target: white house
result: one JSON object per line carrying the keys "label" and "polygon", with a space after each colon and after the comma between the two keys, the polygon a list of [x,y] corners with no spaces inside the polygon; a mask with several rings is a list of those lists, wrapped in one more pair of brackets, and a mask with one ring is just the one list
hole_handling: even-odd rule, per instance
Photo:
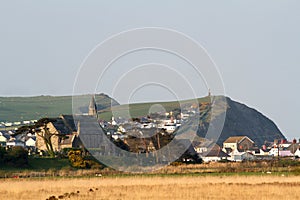
{"label": "white house", "polygon": [[208,152],[205,153],[205,152],[201,154],[199,154],[203,161],[206,162],[215,162],[223,160],[227,160],[228,157],[231,157],[220,149],[218,150],[212,150]]}
{"label": "white house", "polygon": [[34,138],[30,138],[26,140],[25,143],[26,147],[35,147],[36,143],[36,140],[32,139]]}
{"label": "white house", "polygon": [[294,154],[294,156],[296,156],[300,157],[300,149],[297,149]]}
{"label": "white house", "polygon": [[[280,157],[284,157],[293,156],[294,154],[289,150],[281,150],[275,147],[274,147],[269,151],[269,155],[273,156],[277,156],[279,155]],[[278,152],[279,150],[279,154]]]}
{"label": "white house", "polygon": [[8,139],[4,136],[3,135],[0,131],[0,146],[6,146],[7,140]]}
{"label": "white house", "polygon": [[261,157],[262,156],[269,156],[269,153],[270,149],[265,149],[267,150],[261,149],[259,149]]}
{"label": "white house", "polygon": [[19,140],[11,139],[6,143],[7,148],[8,147],[12,147],[17,146],[25,147],[25,143]]}
{"label": "white house", "polygon": [[230,155],[230,159],[229,157],[228,160],[240,162],[246,160],[254,160],[255,158],[256,157],[252,154],[248,152],[240,152],[236,150],[234,151],[229,154]]}
{"label": "white house", "polygon": [[279,149],[278,148],[274,148],[274,147],[270,149],[269,154],[269,155],[274,156],[278,156],[278,153]]}

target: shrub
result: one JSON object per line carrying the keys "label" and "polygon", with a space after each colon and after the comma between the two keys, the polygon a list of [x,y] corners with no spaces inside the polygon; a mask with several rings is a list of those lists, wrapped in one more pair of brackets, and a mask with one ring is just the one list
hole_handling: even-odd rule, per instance
{"label": "shrub", "polygon": [[20,167],[27,167],[28,165],[28,152],[22,147],[20,147],[16,146],[18,147],[13,147],[7,150],[6,150],[3,148],[0,149],[0,160],[1,166]]}
{"label": "shrub", "polygon": [[68,158],[72,167],[79,168],[83,169],[88,168],[90,167],[86,161],[84,159],[82,155],[82,151],[80,150],[70,150],[68,153]]}

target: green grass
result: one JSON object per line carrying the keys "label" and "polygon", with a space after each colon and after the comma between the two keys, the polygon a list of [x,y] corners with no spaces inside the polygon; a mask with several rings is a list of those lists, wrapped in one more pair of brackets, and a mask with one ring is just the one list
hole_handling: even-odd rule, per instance
{"label": "green grass", "polygon": [[[166,111],[168,112],[172,111],[192,102],[191,100],[186,100],[180,102],[176,101],[166,102],[160,102],[142,103],[128,104],[124,105],[114,106],[113,109],[114,112],[122,112],[122,110],[125,110],[129,108],[130,116],[135,117],[147,116],[151,107],[152,106],[156,104],[163,106]],[[111,109],[103,109],[105,110],[101,110],[98,116],[100,119],[109,120],[111,119],[112,115]],[[199,102],[208,102],[210,98],[207,97],[198,99]]]}
{"label": "green grass", "polygon": [[[38,96],[34,97],[0,97],[0,122],[11,122],[22,121],[26,120],[39,119],[45,117],[57,117],[62,114],[72,114],[72,96]],[[105,95],[97,95],[96,100],[97,104],[100,109],[110,107],[111,103],[111,99]],[[87,108],[89,104],[91,99],[91,95],[83,95],[74,97],[79,97],[84,102],[82,106]]]}
{"label": "green grass", "polygon": [[[72,114],[72,96],[36,96],[34,97],[0,97],[0,122],[14,122],[27,120],[38,119],[45,117],[57,117],[62,114]],[[174,102],[162,102],[144,103],[130,104],[129,107],[130,113],[132,117],[137,117],[144,116],[148,115],[150,107],[155,104],[159,104],[163,106],[167,112],[171,111],[177,108],[181,108],[179,102],[173,101]],[[96,100],[99,112],[99,119],[110,120],[112,116],[112,114],[110,109],[111,105],[111,98],[106,95],[101,94],[96,96]],[[80,101],[84,104],[82,106],[87,108],[91,100],[89,95],[74,96],[76,97],[80,97]],[[120,105],[113,107],[115,111],[121,111],[125,109],[129,105]],[[209,97],[198,98],[198,102],[210,102]],[[180,102],[183,105],[190,101],[188,100]],[[115,100],[113,104],[117,104]]]}
{"label": "green grass", "polygon": [[34,171],[39,171],[53,169],[59,170],[62,169],[69,167],[70,167],[69,161],[68,159],[50,158],[29,158],[28,161],[29,162],[27,167],[17,168],[19,167],[7,166],[0,166],[0,170],[9,171],[27,171],[25,170]]}
{"label": "green grass", "polygon": [[45,170],[54,169],[59,170],[68,167],[70,167],[69,160],[67,159],[49,158],[29,158],[29,169],[36,170]]}
{"label": "green grass", "polygon": [[[137,117],[146,116],[149,114],[149,110],[153,105],[158,104],[164,107],[164,109],[168,112],[173,111],[176,109],[180,109],[180,108],[195,102],[196,101],[190,100],[183,100],[185,101],[177,102],[179,101],[163,102],[142,103],[137,103],[133,104],[125,105],[114,106],[113,109],[114,112],[121,112],[129,108],[129,110],[131,117]],[[107,120],[107,121],[111,119],[112,115],[112,113],[111,109],[104,109],[99,112],[98,116],[100,119]],[[200,103],[209,102],[212,100],[208,97],[198,98],[197,101]],[[224,111],[224,110],[220,111],[220,113]],[[220,107],[222,107],[221,104]]]}

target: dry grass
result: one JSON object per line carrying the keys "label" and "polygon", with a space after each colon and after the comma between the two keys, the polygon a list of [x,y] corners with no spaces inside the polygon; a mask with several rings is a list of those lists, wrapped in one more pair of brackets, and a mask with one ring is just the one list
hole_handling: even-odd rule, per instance
{"label": "dry grass", "polygon": [[52,196],[58,196],[62,195],[60,199],[75,199],[80,200],[91,199],[95,200],[100,199],[194,199],[252,199],[300,199],[300,182],[299,177],[295,176],[286,177],[276,176],[229,176],[225,177],[207,176],[168,176],[164,177],[154,176],[130,176],[128,177],[100,177],[96,178],[42,179],[2,179],[0,183],[0,199],[27,199],[35,200],[46,199]]}

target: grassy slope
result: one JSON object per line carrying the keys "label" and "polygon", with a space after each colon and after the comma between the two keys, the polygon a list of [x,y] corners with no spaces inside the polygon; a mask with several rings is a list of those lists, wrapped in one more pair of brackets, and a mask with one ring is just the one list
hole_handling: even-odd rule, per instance
{"label": "grassy slope", "polygon": [[[148,116],[150,107],[155,104],[159,104],[163,106],[167,112],[169,112],[178,108],[180,108],[180,104],[184,105],[189,102],[193,102],[191,101],[183,101],[181,102],[174,101],[170,102],[160,102],[148,103],[144,103],[130,104],[129,106],[129,110],[132,117]],[[99,116],[100,119],[109,120],[111,119],[112,115],[112,113],[110,109],[105,109],[100,111],[98,116]],[[128,105],[120,105],[118,106],[114,106],[113,109],[115,111],[120,111],[128,108]],[[210,102],[210,99],[207,97],[203,97],[205,98],[199,98],[198,100],[199,104],[201,102]]]}
{"label": "grassy slope", "polygon": [[[0,122],[10,122],[37,119],[44,117],[56,117],[62,114],[72,114],[72,96],[38,96],[36,97],[0,97]],[[97,95],[96,99],[98,104],[100,108],[106,107],[110,107],[111,100],[108,96],[104,95]],[[82,106],[88,106],[91,100],[89,95],[81,96],[82,100],[86,98],[86,104]]]}
{"label": "grassy slope", "polygon": [[0,97],[0,121],[18,121],[25,120],[38,119],[42,117],[54,117],[62,113],[66,114],[70,114],[71,110],[72,100],[70,96],[61,97],[41,96],[36,97]]}
{"label": "grassy slope", "polygon": [[[38,119],[45,117],[56,117],[62,114],[72,114],[72,96],[37,96],[35,97],[0,97],[0,122],[11,122],[27,120]],[[160,104],[167,110],[165,111],[170,111],[180,107],[179,102],[176,101],[172,102],[166,102],[144,103],[132,104],[129,106],[132,117],[146,116],[148,113],[151,106],[155,104]],[[96,97],[96,101],[98,105],[99,115],[100,119],[110,120],[112,115],[110,110],[111,100],[108,96],[100,94]],[[79,97],[87,103],[83,106],[88,106],[90,101],[90,95],[84,95]],[[125,109],[127,105],[122,105],[118,106],[114,106],[114,110],[120,110]],[[209,102],[210,100],[206,97],[198,99],[199,102]],[[183,101],[180,103],[185,104],[187,101]]]}

